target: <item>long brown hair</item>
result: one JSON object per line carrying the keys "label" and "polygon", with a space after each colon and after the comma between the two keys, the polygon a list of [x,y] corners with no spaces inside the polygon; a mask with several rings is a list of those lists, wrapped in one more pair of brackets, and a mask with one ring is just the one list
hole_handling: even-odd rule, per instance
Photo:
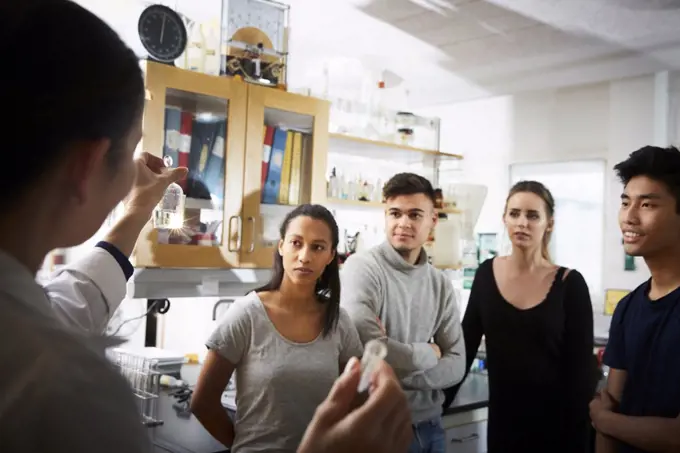
{"label": "long brown hair", "polygon": [[[540,197],[544,203],[547,216],[549,221],[552,221],[554,217],[555,204],[554,199],[550,191],[541,182],[530,180],[518,181],[510,190],[506,200],[504,211],[507,211],[507,207],[509,199],[516,194],[521,193],[531,193]],[[543,258],[551,262],[551,260],[548,248],[552,233],[552,228],[548,227],[544,234],[542,241],[541,251]]]}

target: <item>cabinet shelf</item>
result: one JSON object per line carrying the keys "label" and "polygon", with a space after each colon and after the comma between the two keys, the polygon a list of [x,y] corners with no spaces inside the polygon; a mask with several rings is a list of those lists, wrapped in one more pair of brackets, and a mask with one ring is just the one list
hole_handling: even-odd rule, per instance
{"label": "cabinet shelf", "polygon": [[185,208],[188,209],[212,210],[216,210],[220,211],[223,208],[218,204],[213,202],[212,200],[187,197],[185,201]]}

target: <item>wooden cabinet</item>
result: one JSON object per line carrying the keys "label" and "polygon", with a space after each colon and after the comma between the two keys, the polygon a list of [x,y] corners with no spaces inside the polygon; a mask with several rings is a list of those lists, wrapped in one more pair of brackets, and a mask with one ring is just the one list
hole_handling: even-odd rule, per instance
{"label": "wooden cabinet", "polygon": [[144,111],[142,149],[155,155],[172,157],[173,166],[189,166],[190,176],[180,183],[186,195],[182,218],[175,227],[159,230],[149,223],[140,236],[133,257],[135,267],[182,268],[271,268],[279,222],[296,203],[262,203],[263,145],[265,125],[296,133],[304,139],[305,148],[300,159],[301,176],[297,194],[291,201],[305,202],[322,201],[325,197],[325,148],[328,142],[328,102],[285,92],[277,89],[250,85],[235,79],[211,76],[156,63],[147,63],[145,70],[146,98]]}
{"label": "wooden cabinet", "polygon": [[[322,203],[326,197],[326,151],[328,144],[328,120],[329,104],[325,101],[250,84],[248,88],[248,119],[246,127],[246,146],[243,213],[245,224],[240,259],[241,267],[270,268],[279,237],[279,226],[284,217],[295,205],[303,203]],[[295,132],[301,139],[306,140],[301,150],[301,162],[292,166],[300,168],[301,173],[298,199],[287,204],[271,203],[262,203],[262,181],[263,125]]]}

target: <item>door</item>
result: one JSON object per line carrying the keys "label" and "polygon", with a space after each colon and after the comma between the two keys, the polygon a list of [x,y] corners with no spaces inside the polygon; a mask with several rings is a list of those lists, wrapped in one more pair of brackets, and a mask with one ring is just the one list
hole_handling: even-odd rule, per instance
{"label": "door", "polygon": [[286,215],[297,205],[310,202],[323,203],[326,197],[326,151],[328,144],[328,119],[330,104],[326,101],[289,93],[273,88],[249,85],[246,145],[243,212],[244,232],[240,261],[242,267],[271,268],[279,237],[279,228]]}
{"label": "door", "polygon": [[156,63],[147,63],[146,82],[147,96],[144,113],[144,132],[142,146],[145,151],[166,158],[171,166],[185,166],[189,168],[189,176],[179,183],[185,196],[183,205],[175,211],[168,207],[163,226],[148,224],[137,243],[134,262],[137,267],[187,268],[238,268],[243,226],[241,208],[243,193],[244,146],[247,90],[245,84],[228,78],[211,76]]}

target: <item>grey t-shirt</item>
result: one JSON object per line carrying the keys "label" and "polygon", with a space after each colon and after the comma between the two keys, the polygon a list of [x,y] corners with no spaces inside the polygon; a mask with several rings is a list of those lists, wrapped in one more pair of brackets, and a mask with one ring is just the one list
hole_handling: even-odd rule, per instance
{"label": "grey t-shirt", "polygon": [[232,304],[207,342],[207,347],[217,352],[236,367],[237,411],[235,422],[235,437],[232,452],[295,452],[318,405],[325,399],[335,380],[340,374],[340,365],[345,363],[353,356],[361,357],[363,350],[357,331],[346,312],[341,308],[337,328],[326,338],[321,335],[311,342],[302,344],[287,340],[275,328],[257,294],[251,293]]}

